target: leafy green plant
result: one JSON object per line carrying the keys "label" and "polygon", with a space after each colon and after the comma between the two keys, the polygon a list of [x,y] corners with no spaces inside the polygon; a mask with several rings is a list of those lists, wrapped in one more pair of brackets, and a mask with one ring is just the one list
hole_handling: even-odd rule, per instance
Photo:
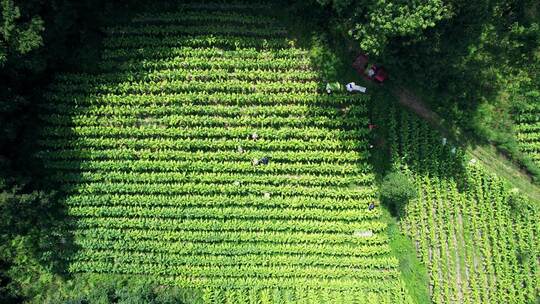
{"label": "leafy green plant", "polygon": [[315,36],[313,39],[312,46],[310,52],[310,57],[313,64],[320,72],[322,77],[323,82],[330,82],[335,81],[338,77],[338,73],[341,69],[341,61],[336,54],[334,54],[327,44],[326,38],[323,35],[319,36]]}
{"label": "leafy green plant", "polygon": [[380,192],[381,202],[387,206],[394,216],[402,216],[405,209],[405,205],[412,199],[414,199],[417,195],[414,185],[405,174],[398,172],[392,172],[385,176],[381,185]]}
{"label": "leafy green plant", "polygon": [[1,0],[0,37],[0,68],[4,65],[8,59],[8,56],[13,55],[13,56],[24,55],[42,46],[42,39],[41,35],[44,30],[44,24],[42,19],[37,16],[32,18],[29,22],[23,23],[19,20],[21,17],[21,13],[19,7],[15,5],[14,1],[10,0]]}

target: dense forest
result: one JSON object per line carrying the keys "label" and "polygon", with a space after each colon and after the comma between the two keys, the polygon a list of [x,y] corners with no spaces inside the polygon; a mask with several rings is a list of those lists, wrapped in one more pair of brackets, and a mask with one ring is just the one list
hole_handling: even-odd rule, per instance
{"label": "dense forest", "polygon": [[[277,143],[268,143],[270,162],[283,160],[284,168],[269,169],[263,173],[314,174],[320,176],[311,180],[298,178],[295,185],[305,185],[305,193],[297,194],[286,185],[272,194],[314,196],[323,201],[326,197],[343,199],[369,196],[369,201],[377,197],[391,214],[377,215],[391,223],[398,221],[403,232],[395,235],[406,235],[416,243],[420,262],[412,256],[413,271],[424,275],[418,280],[426,280],[425,267],[416,264],[425,263],[432,278],[439,266],[429,258],[438,241],[414,234],[416,227],[430,215],[421,213],[422,206],[406,203],[412,201],[439,204],[450,196],[459,197],[459,212],[441,215],[447,218],[463,211],[467,214],[466,200],[476,200],[479,206],[470,214],[477,219],[474,223],[509,242],[481,243],[483,254],[490,251],[497,263],[492,269],[505,283],[515,277],[498,274],[499,265],[510,273],[512,267],[532,272],[538,271],[538,246],[530,248],[523,244],[528,237],[538,240],[538,228],[527,224],[535,219],[538,201],[529,202],[507,189],[506,182],[491,176],[489,170],[461,168],[465,157],[454,150],[424,150],[426,146],[435,147],[440,140],[428,126],[390,101],[396,91],[406,87],[442,118],[443,125],[458,148],[480,145],[492,145],[531,180],[530,189],[536,189],[540,179],[540,3],[533,0],[462,1],[458,0],[396,1],[360,0],[330,0],[249,2],[229,1],[197,2],[193,15],[190,1],[150,3],[140,0],[134,1],[0,0],[0,164],[0,303],[36,302],[67,303],[196,303],[207,295],[199,289],[192,289],[184,284],[167,284],[153,277],[132,279],[97,276],[85,272],[86,266],[78,262],[72,263],[81,243],[74,241],[82,232],[73,232],[71,218],[88,216],[75,213],[79,208],[66,208],[66,193],[92,191],[68,188],[63,183],[75,183],[85,178],[83,174],[64,180],[56,177],[51,160],[37,157],[57,148],[46,137],[55,138],[62,129],[69,136],[85,136],[86,126],[94,126],[91,136],[106,138],[113,123],[126,123],[118,113],[134,111],[127,101],[112,101],[116,105],[124,103],[121,110],[107,114],[111,122],[95,127],[91,122],[100,120],[87,114],[90,122],[82,121],[78,126],[75,115],[64,122],[52,114],[44,119],[44,109],[52,108],[47,96],[85,92],[90,96],[98,87],[102,98],[135,92],[145,97],[177,84],[175,93],[187,91],[194,100],[175,112],[189,113],[173,122],[160,119],[159,123],[192,127],[195,139],[204,131],[217,138],[225,138],[237,130],[242,135],[254,125],[264,130],[282,125],[290,133],[268,130],[269,134]],[[336,116],[328,108],[343,107],[343,101],[320,97],[320,108],[306,106],[310,98],[317,99],[320,79],[325,82],[339,81],[354,74],[349,64],[360,51],[369,54],[371,60],[384,64],[390,75],[388,83],[378,87],[368,84],[368,92],[375,92],[370,101],[353,99],[354,107],[342,111],[351,116]],[[470,295],[455,286],[441,287],[432,283],[429,292],[430,301],[460,303],[466,298],[490,303],[498,300],[509,303],[534,303],[539,299],[537,281],[520,272],[516,271],[516,280],[523,280],[526,294],[498,289],[485,296],[480,290],[489,279],[479,275],[478,281],[473,281]],[[196,105],[217,91],[226,94],[215,99],[230,98],[231,106],[254,105],[245,112],[261,120],[260,125],[248,120],[205,120]],[[201,28],[212,34],[208,41],[197,43],[186,40],[184,45],[176,45],[181,38],[161,40],[150,35],[174,34],[197,35],[198,27],[193,30],[171,26],[160,29],[156,26],[176,18],[182,22],[205,21],[200,11],[228,25],[216,30],[209,25]],[[155,76],[143,69],[153,64],[152,71],[159,70],[161,63],[153,61],[160,53],[177,52],[176,58],[196,58],[184,66],[164,66],[176,78],[171,80],[162,75]],[[353,190],[326,190],[320,179],[327,178],[327,185],[346,188],[349,178],[340,174],[348,170],[361,173],[350,177],[360,179],[367,190],[380,187],[380,194],[359,194]],[[482,216],[523,231],[534,231],[513,243],[503,228],[482,225]],[[209,170],[203,160],[195,163],[200,166],[201,180],[217,170],[228,170],[226,161],[217,156],[209,162],[215,166]],[[256,102],[243,99],[242,94],[252,93],[244,81],[253,81],[261,85],[262,95]],[[339,216],[372,220],[371,215],[357,214],[355,208],[340,213],[332,206],[332,215],[341,224]],[[379,127],[372,135],[364,134],[355,123],[376,122]],[[243,39],[227,34],[229,24],[232,32],[247,24],[256,24],[264,27],[244,30],[238,37],[255,37]],[[390,237],[390,246],[400,246],[414,253],[412,242],[405,238],[397,240]],[[201,45],[221,48],[215,66],[208,67],[205,58],[212,58],[213,48],[196,49]],[[297,45],[279,40],[283,34],[277,22],[289,27],[287,33]],[[96,78],[61,81],[61,75],[82,74]],[[157,101],[140,111],[167,113]],[[196,74],[199,69],[223,69],[223,75]],[[202,80],[199,89],[184,88],[179,78],[186,82]],[[275,108],[270,112],[256,112],[269,100],[275,100]],[[512,247],[519,253],[499,256],[494,249]],[[319,168],[294,167],[295,162],[319,162]],[[148,30],[129,41],[129,30],[139,31],[143,22]],[[287,113],[306,119],[296,125],[284,118]],[[402,283],[398,279],[379,299],[399,299],[385,297]],[[324,217],[308,208],[307,212],[299,219]],[[497,216],[482,213],[493,200]],[[294,142],[307,154],[286,152]],[[295,97],[299,100],[297,108],[280,108]],[[412,274],[404,279],[405,289],[414,289]],[[141,85],[124,91],[121,85],[110,85],[118,82]],[[148,157],[137,154],[137,159],[158,159],[156,147]],[[385,260],[389,272],[406,270]],[[229,85],[225,88],[203,85],[211,80]],[[284,216],[265,205],[269,218]],[[471,263],[475,254],[463,249],[464,260]],[[428,296],[420,291],[411,300],[419,303]],[[338,241],[322,230],[313,230],[324,236],[324,241]],[[58,166],[74,166],[82,170],[84,164],[64,162]],[[369,140],[373,141],[376,151],[364,152]],[[186,5],[186,16],[173,13],[182,5]],[[215,111],[227,118],[230,110],[217,107]],[[185,130],[174,135],[177,139],[193,135]],[[164,138],[172,135],[160,132],[158,127],[150,132]],[[266,49],[276,53],[258,55],[252,50]],[[81,102],[82,106],[67,110],[73,112],[91,107]],[[237,165],[230,172],[244,172],[243,165]],[[106,169],[88,166],[86,173]],[[234,188],[244,189],[240,182],[228,191],[236,195]],[[474,237],[474,226],[469,232],[465,226],[463,233]],[[237,150],[248,149],[253,142],[247,142]],[[260,62],[251,67],[249,59],[257,58]],[[292,218],[295,211],[282,205]],[[439,220],[425,225],[437,226],[444,222]],[[463,248],[472,246],[464,236]],[[189,191],[207,194],[211,189]],[[266,198],[270,197],[269,190],[262,185]],[[161,10],[172,12],[168,15],[157,15]],[[524,212],[506,211],[507,206]],[[243,21],[236,20],[235,7]],[[329,265],[346,262],[328,260]],[[273,186],[281,183],[276,174]],[[106,153],[123,153],[110,148]],[[188,49],[193,53],[183,54],[182,48]],[[322,141],[310,145],[314,137]],[[453,194],[440,194],[450,188]],[[144,171],[164,170],[147,167]],[[236,298],[224,290],[225,297]],[[67,131],[62,126],[76,125]],[[453,290],[458,296],[449,300]],[[180,72],[186,66],[188,76]],[[117,149],[129,148],[130,142]],[[136,30],[129,27],[130,22],[134,22]],[[453,181],[443,181],[445,174]],[[385,254],[394,249],[380,249]],[[265,17],[266,4],[271,8]],[[251,41],[263,37],[265,42]],[[304,66],[315,66],[314,72]],[[116,139],[124,137],[119,130]],[[249,182],[257,183],[251,174]],[[343,255],[352,261],[357,257]],[[242,195],[252,194],[248,188]],[[254,5],[253,12],[245,6]],[[359,161],[371,162],[358,166]],[[217,6],[222,12],[212,12]],[[141,84],[148,79],[153,84]],[[233,144],[226,142],[222,146],[227,147]],[[356,132],[353,140],[349,132]],[[226,53],[236,48],[237,53]],[[405,302],[409,297],[398,297]],[[450,209],[455,206],[439,206]],[[101,178],[108,181],[114,177]]]}

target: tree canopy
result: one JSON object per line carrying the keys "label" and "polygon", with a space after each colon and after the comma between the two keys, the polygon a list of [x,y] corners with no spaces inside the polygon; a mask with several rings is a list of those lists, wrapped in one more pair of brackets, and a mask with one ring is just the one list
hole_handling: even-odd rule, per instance
{"label": "tree canopy", "polygon": [[402,36],[417,37],[421,35],[423,30],[434,27],[439,21],[450,17],[450,7],[440,0],[418,1],[397,1],[375,0],[351,1],[353,0],[317,0],[318,4],[331,7],[335,12],[343,24],[348,30],[349,35],[359,41],[360,47],[367,52],[374,54],[379,54],[383,52],[390,39]]}

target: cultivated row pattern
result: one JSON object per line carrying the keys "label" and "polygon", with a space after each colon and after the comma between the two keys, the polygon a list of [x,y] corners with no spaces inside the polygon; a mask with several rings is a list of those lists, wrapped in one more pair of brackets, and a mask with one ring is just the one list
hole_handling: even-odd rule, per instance
{"label": "cultivated row pattern", "polygon": [[74,228],[75,242],[79,249],[69,260],[69,272],[150,276],[166,284],[203,289],[205,303],[400,303],[407,301],[399,276],[398,260],[389,254],[388,241],[378,207],[368,211],[368,205],[375,200],[374,176],[368,162],[367,125],[365,96],[325,95],[305,50],[290,47],[283,30],[274,19],[255,13],[264,12],[266,8],[238,5],[184,5],[178,12],[140,15],[130,24],[109,28],[99,74],[67,74],[59,76],[48,94],[41,118],[46,124],[41,134],[39,155],[66,196],[65,202]]}
{"label": "cultivated row pattern", "polygon": [[394,109],[391,114],[391,135],[393,157],[416,181],[419,197],[407,205],[403,227],[416,242],[419,257],[427,265],[430,278],[430,289],[433,303],[534,303],[539,296],[540,256],[540,225],[538,221],[540,214],[538,207],[510,189],[504,181],[491,175],[477,163],[466,159],[460,149],[455,150],[424,122],[410,113]]}
{"label": "cultivated row pattern", "polygon": [[520,147],[523,152],[529,155],[538,166],[540,166],[540,96],[530,96],[531,99],[528,104],[515,115],[516,124],[514,126],[517,132],[517,136]]}

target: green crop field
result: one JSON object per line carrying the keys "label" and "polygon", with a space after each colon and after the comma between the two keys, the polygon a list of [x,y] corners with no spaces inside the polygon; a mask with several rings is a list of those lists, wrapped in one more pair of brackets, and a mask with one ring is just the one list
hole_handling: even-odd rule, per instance
{"label": "green crop field", "polygon": [[517,138],[519,142],[521,150],[526,153],[540,166],[540,96],[531,96],[532,101],[516,115],[516,123],[515,127],[517,131]]}
{"label": "green crop field", "polygon": [[381,116],[388,118],[389,131],[388,138],[392,148],[395,165],[412,176],[418,189],[419,197],[406,205],[406,215],[402,221],[402,227],[415,242],[418,254],[427,267],[430,279],[430,292],[433,303],[536,303],[540,290],[540,245],[538,237],[540,233],[540,211],[535,203],[529,202],[502,180],[489,173],[478,163],[465,157],[459,148],[453,150],[452,143],[443,141],[442,137],[417,117],[405,111],[392,108]]}
{"label": "green crop field", "polygon": [[[205,303],[403,303],[411,301],[402,285],[396,257],[391,254],[380,208],[368,210],[368,204],[377,201],[373,170],[367,161],[369,134],[365,95],[325,94],[317,70],[313,68],[305,50],[292,47],[285,37],[285,31],[276,20],[261,13],[266,7],[234,5],[183,5],[175,12],[140,15],[127,24],[108,28],[98,74],[76,73],[58,75],[39,114],[46,126],[40,132],[40,157],[51,174],[49,178],[61,186],[78,250],[68,258],[69,272],[157,277],[160,283],[202,289]],[[253,159],[269,158],[269,164],[253,165]]]}
{"label": "green crop field", "polygon": [[51,304],[133,304],[540,304],[540,12],[536,1],[485,1],[217,0],[151,1],[129,0],[0,0],[0,303]]}

